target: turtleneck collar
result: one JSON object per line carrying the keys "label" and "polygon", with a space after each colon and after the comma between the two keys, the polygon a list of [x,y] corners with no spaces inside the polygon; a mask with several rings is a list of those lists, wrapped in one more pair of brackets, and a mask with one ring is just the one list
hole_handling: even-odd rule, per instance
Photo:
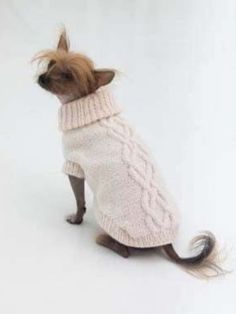
{"label": "turtleneck collar", "polygon": [[101,87],[93,93],[81,98],[65,104],[62,104],[59,110],[59,130],[65,131],[85,126],[92,123],[97,121],[120,113],[122,109],[116,104],[112,94],[108,87]]}

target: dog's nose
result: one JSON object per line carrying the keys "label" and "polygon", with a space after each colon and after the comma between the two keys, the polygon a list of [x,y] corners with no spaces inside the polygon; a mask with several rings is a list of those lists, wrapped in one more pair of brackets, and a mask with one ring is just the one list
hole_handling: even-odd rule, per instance
{"label": "dog's nose", "polygon": [[42,74],[38,77],[38,81],[39,85],[44,86],[48,84],[50,80],[50,79],[46,74],[45,72],[44,74]]}

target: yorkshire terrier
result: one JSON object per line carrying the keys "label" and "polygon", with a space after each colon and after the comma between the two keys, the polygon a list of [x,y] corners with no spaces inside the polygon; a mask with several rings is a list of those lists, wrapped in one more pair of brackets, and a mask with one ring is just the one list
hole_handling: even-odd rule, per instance
{"label": "yorkshire terrier", "polygon": [[212,270],[214,275],[224,272],[216,263],[217,254],[215,237],[210,232],[206,232],[193,239],[194,248],[198,248],[198,252],[194,256],[182,258],[176,252],[172,244],[176,236],[178,227],[178,211],[166,190],[152,157],[146,146],[120,114],[121,110],[110,93],[108,86],[115,76],[115,71],[111,69],[96,69],[91,59],[84,55],[69,50],[69,42],[65,29],[60,34],[57,49],[44,51],[38,54],[35,59],[43,61],[46,66],[45,71],[38,76],[38,84],[44,89],[57,96],[62,103],[59,113],[59,122],[63,135],[64,154],[66,159],[64,170],[68,176],[75,196],[77,207],[77,212],[67,217],[67,221],[72,224],[81,224],[86,210],[85,205],[84,184],[85,178],[94,194],[94,208],[99,224],[105,232],[97,237],[97,243],[110,249],[124,257],[128,257],[130,253],[130,248],[161,248],[168,258],[178,264],[199,274],[209,275],[205,270]]}

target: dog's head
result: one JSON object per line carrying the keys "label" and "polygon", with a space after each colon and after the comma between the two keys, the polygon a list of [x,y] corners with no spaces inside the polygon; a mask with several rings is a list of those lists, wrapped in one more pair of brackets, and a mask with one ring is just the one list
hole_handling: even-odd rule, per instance
{"label": "dog's head", "polygon": [[47,70],[38,76],[38,84],[46,90],[60,97],[71,100],[85,96],[93,92],[98,88],[111,82],[115,74],[113,70],[103,70],[95,69],[93,62],[89,58],[82,54],[69,51],[69,41],[65,30],[63,30],[60,36],[56,50],[50,50],[42,52],[34,59],[47,62]]}

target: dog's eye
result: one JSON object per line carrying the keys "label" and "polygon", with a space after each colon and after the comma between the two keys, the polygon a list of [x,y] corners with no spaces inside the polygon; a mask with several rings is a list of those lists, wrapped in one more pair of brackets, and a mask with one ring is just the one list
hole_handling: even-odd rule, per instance
{"label": "dog's eye", "polygon": [[67,80],[69,81],[73,79],[73,77],[71,73],[69,72],[62,72],[61,75],[62,79]]}
{"label": "dog's eye", "polygon": [[54,65],[56,64],[56,61],[52,60],[48,63],[48,69],[49,69]]}

